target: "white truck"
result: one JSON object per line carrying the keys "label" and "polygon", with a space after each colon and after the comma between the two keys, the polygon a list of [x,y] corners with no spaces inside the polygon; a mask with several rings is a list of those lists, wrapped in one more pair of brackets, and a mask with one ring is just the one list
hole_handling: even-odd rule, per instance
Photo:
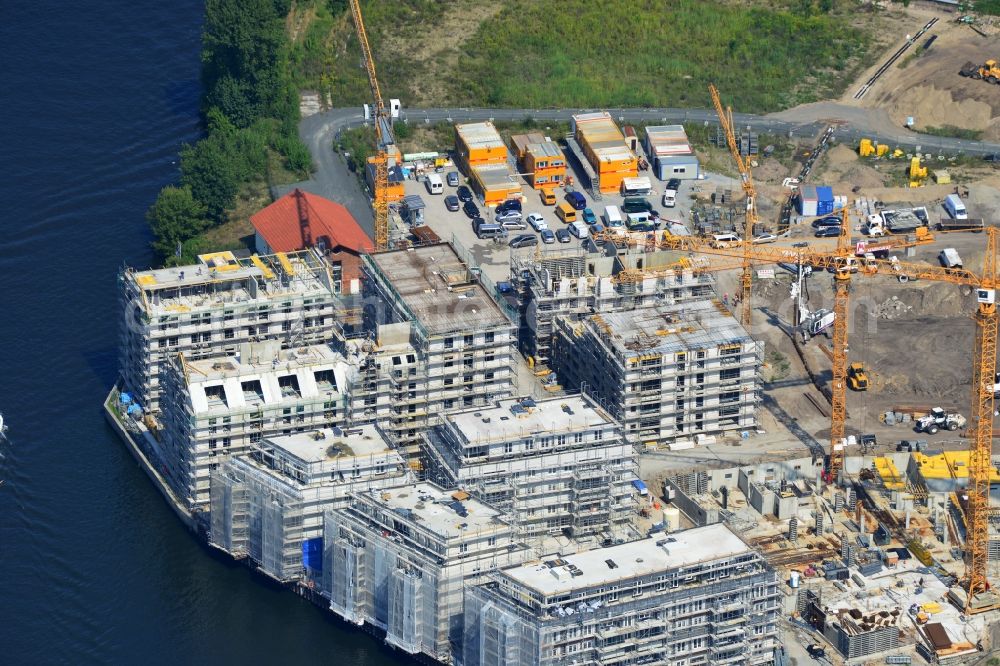
{"label": "white truck", "polygon": [[950,194],[945,199],[943,204],[945,209],[953,219],[960,220],[964,220],[968,218],[967,210],[964,203],[957,194]]}

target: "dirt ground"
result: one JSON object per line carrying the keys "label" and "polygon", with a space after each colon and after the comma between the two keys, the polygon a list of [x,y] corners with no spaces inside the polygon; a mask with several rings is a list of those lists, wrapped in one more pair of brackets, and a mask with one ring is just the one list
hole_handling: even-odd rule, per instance
{"label": "dirt ground", "polygon": [[[917,130],[948,125],[961,128],[984,131],[984,140],[1000,140],[1000,86],[961,77],[957,73],[967,61],[980,63],[990,58],[1000,58],[996,26],[988,25],[979,26],[992,37],[982,37],[967,26],[956,22],[957,14],[924,6],[914,6],[887,21],[888,29],[898,34],[884,54],[844,93],[841,103],[870,108],[884,108],[899,125],[905,125],[906,117],[913,116]],[[884,74],[860,102],[853,99],[853,95],[885,60],[904,43],[908,34],[914,34],[932,17],[937,17],[939,22]],[[922,50],[923,45],[932,34],[938,37],[927,51]],[[915,56],[918,46],[922,51]]]}

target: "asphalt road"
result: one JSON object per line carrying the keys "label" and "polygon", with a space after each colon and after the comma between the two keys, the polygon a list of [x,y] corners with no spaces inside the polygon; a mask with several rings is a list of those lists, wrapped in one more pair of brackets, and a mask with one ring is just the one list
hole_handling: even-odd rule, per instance
{"label": "asphalt road", "polygon": [[[837,126],[834,135],[838,141],[853,143],[865,136],[889,144],[917,148],[926,153],[942,152],[975,155],[1000,154],[1000,144],[918,134],[895,125],[885,111],[853,107],[830,102],[820,102],[769,115],[734,114],[734,124],[738,127],[750,124],[756,131],[793,137],[812,137],[831,124]],[[332,149],[334,139],[340,130],[365,124],[362,110],[356,107],[334,109],[307,117],[300,122],[299,134],[311,153],[316,169],[314,176],[308,181],[280,188],[279,195],[295,186],[343,203],[369,234],[373,234],[373,214],[368,196],[358,185],[356,178],[346,167],[345,160]],[[403,110],[401,118],[404,122],[433,124],[438,122],[515,121],[530,117],[538,121],[568,121],[572,115],[599,109],[546,109],[410,108]],[[624,109],[606,109],[618,122],[717,123],[715,111],[704,109]]]}

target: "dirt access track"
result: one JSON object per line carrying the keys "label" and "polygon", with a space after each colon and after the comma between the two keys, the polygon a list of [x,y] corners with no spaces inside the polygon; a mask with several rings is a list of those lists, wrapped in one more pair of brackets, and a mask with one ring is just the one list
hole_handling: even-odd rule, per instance
{"label": "dirt access track", "polygon": [[[897,126],[905,125],[907,117],[914,117],[914,128],[918,130],[949,125],[965,129],[984,131],[983,140],[1000,140],[1000,86],[959,76],[958,72],[967,61],[981,63],[990,58],[1000,59],[1000,30],[988,25],[980,27],[992,37],[983,37],[968,26],[956,22],[957,14],[938,9],[910,7],[903,16],[890,22],[898,32],[898,37],[876,63],[846,90],[839,103],[864,108],[885,110]],[[909,49],[875,84],[860,101],[852,97],[877,68],[905,42],[907,35],[915,34],[933,16],[939,19],[935,26]],[[936,39],[927,51],[922,48],[929,38],[936,35]]]}

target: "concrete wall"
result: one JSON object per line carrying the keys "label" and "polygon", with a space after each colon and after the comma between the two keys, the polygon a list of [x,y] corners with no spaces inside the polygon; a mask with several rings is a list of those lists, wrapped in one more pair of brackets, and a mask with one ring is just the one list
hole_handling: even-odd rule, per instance
{"label": "concrete wall", "polygon": [[668,489],[673,492],[673,497],[672,504],[678,508],[683,514],[697,526],[704,526],[720,522],[719,510],[715,509],[707,509],[701,506],[694,500],[683,492],[680,488],[673,484],[668,478],[665,482],[665,490]]}

